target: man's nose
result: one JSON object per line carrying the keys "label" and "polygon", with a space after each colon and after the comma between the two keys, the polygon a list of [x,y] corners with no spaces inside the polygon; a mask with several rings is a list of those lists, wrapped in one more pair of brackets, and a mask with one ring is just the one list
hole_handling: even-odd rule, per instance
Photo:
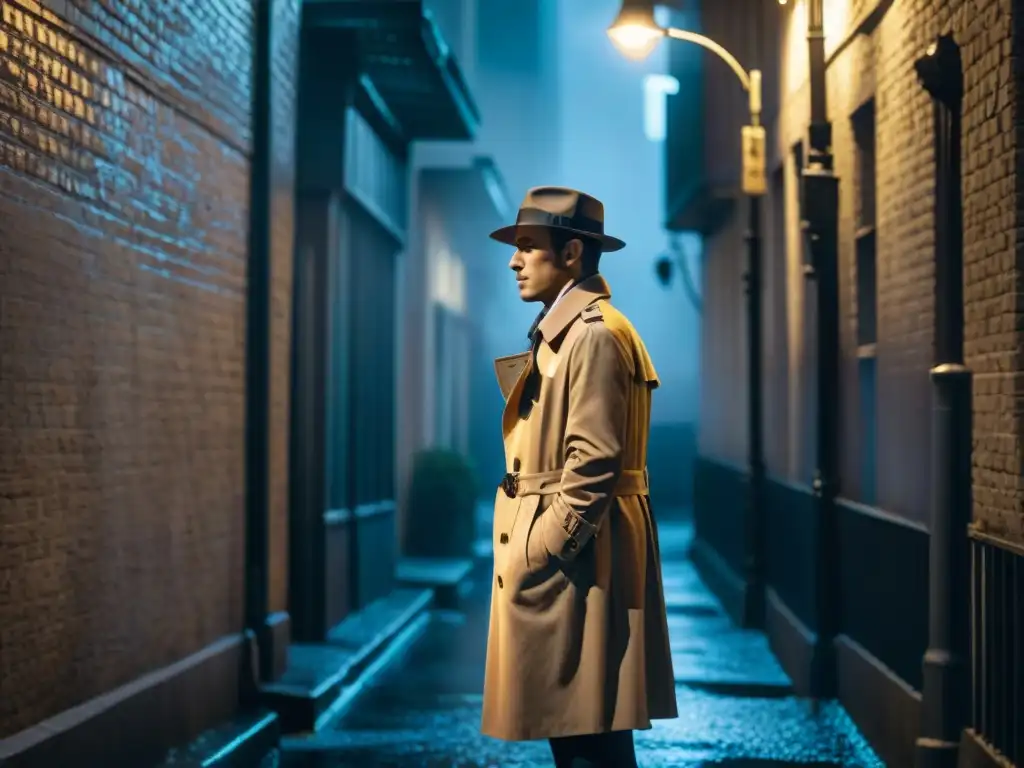
{"label": "man's nose", "polygon": [[523,266],[523,262],[519,250],[516,250],[510,260],[508,265],[511,270],[515,271],[519,271]]}

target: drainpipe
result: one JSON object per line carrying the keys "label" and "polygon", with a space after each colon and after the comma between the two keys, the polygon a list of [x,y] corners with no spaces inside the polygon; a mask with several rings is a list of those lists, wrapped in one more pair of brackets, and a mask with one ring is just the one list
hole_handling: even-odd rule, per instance
{"label": "drainpipe", "polygon": [[839,630],[840,611],[838,582],[839,556],[835,500],[838,492],[839,354],[838,229],[838,179],[834,172],[831,149],[832,131],[827,115],[825,39],[823,25],[823,0],[808,0],[808,21],[810,113],[808,162],[802,174],[805,204],[803,225],[811,259],[805,274],[817,290],[816,362],[817,412],[816,467],[812,485],[815,508],[816,639],[811,662],[811,694],[818,699],[835,695],[835,663],[833,641]]}
{"label": "drainpipe", "polygon": [[952,35],[943,35],[930,45],[926,54],[914,63],[921,85],[932,98],[935,141],[935,202],[934,219],[935,263],[934,365],[931,370],[932,394],[931,518],[929,560],[929,641],[923,662],[922,719],[916,746],[917,768],[956,768],[962,730],[967,725],[969,632],[969,542],[966,534],[971,516],[972,372],[963,363],[963,240],[961,170],[961,114],[963,78],[960,50]]}
{"label": "drainpipe", "polygon": [[260,680],[274,679],[274,653],[272,649],[273,635],[267,624],[269,609],[269,499],[267,481],[269,470],[270,336],[270,316],[271,264],[269,219],[270,199],[270,144],[269,125],[271,110],[269,79],[270,12],[267,3],[258,3],[255,35],[253,157],[250,196],[249,269],[247,305],[245,432],[245,544],[244,613],[247,638],[258,655],[255,660]]}

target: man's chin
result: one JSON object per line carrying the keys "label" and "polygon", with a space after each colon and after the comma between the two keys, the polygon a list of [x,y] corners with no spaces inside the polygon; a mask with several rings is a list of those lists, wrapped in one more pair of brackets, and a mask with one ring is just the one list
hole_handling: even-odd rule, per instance
{"label": "man's chin", "polygon": [[519,283],[518,288],[520,299],[524,302],[535,302],[541,299],[527,286]]}

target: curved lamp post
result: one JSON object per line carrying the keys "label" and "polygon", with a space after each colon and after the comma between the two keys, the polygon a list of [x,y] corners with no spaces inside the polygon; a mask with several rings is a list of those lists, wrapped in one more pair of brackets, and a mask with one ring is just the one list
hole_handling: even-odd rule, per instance
{"label": "curved lamp post", "polygon": [[748,95],[749,124],[741,128],[742,166],[742,190],[749,198],[749,216],[747,238],[748,263],[745,279],[746,284],[748,343],[748,396],[749,476],[748,503],[745,513],[745,591],[741,621],[744,626],[757,627],[763,625],[765,594],[765,524],[761,501],[765,475],[763,446],[762,359],[761,317],[762,313],[762,283],[760,201],[766,190],[765,167],[765,131],[760,122],[762,95],[760,69],[745,70],[731,53],[708,37],[682,29],[661,27],[654,19],[654,2],[640,0],[624,0],[619,13],[607,32],[616,47],[629,58],[642,59],[651,54],[661,39],[666,37],[699,45],[723,60],[731,69]]}

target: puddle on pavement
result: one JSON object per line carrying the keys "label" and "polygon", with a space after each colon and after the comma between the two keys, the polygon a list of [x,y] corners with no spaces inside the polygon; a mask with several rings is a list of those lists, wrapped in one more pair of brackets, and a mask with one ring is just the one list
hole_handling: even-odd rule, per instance
{"label": "puddle on pavement", "polygon": [[682,684],[691,689],[714,695],[732,698],[771,699],[785,698],[793,695],[793,687],[788,684],[763,683],[740,681],[686,681]]}
{"label": "puddle on pavement", "polygon": [[699,604],[691,604],[675,605],[669,604],[666,611],[671,615],[680,615],[698,618],[704,617],[711,618],[718,618],[723,616],[722,611],[714,606]]}

